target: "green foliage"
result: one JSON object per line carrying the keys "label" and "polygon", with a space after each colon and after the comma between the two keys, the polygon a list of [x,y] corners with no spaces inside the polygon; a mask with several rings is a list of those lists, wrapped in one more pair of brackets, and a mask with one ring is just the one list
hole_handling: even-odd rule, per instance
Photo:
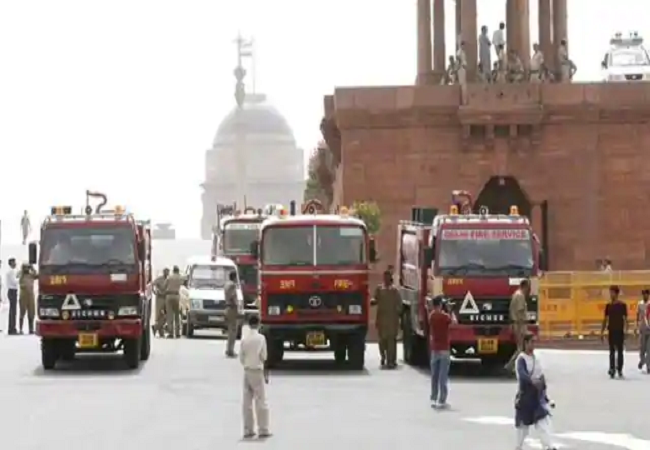
{"label": "green foliage", "polygon": [[373,235],[378,233],[381,227],[381,212],[379,207],[375,201],[371,201],[369,202],[355,202],[352,207],[355,213],[355,215],[365,222],[369,233]]}
{"label": "green foliage", "polygon": [[306,184],[304,195],[304,202],[312,199],[321,199],[323,192],[323,188],[320,184],[317,173],[318,165],[318,154],[315,150],[310,157],[309,161],[308,170],[308,178]]}

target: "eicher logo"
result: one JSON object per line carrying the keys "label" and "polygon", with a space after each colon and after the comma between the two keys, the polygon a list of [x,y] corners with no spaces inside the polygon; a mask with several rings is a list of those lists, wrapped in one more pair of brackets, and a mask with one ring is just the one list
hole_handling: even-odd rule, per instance
{"label": "eicher logo", "polygon": [[[460,307],[459,314],[466,316],[469,321],[476,323],[496,323],[505,321],[506,319],[504,314],[481,313],[475,300],[470,291],[468,291]],[[489,311],[492,309],[490,304],[484,304],[484,310]]]}

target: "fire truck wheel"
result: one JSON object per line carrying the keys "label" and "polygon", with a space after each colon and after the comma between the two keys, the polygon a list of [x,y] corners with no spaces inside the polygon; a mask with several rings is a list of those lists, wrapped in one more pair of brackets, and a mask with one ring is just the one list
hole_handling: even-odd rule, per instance
{"label": "fire truck wheel", "polygon": [[54,369],[57,361],[59,357],[59,349],[57,340],[41,338],[41,349],[42,365],[44,370],[50,370]]}
{"label": "fire truck wheel", "polygon": [[140,358],[142,345],[142,337],[135,339],[124,339],[124,345],[123,349],[124,353],[124,358],[127,365],[130,369],[134,369],[138,368],[140,362]]}
{"label": "fire truck wheel", "polygon": [[409,365],[420,367],[425,367],[428,365],[427,342],[415,333],[412,328],[411,322],[411,318],[408,308],[403,313],[401,322],[402,324],[402,336],[403,354],[404,362]]}
{"label": "fire truck wheel", "polygon": [[267,342],[269,342],[268,351],[268,355],[267,364],[268,368],[273,368],[278,364],[282,362],[284,354],[284,341],[271,338],[267,335]]}
{"label": "fire truck wheel", "polygon": [[149,326],[145,326],[143,329],[141,350],[140,353],[140,359],[143,361],[147,361],[149,358],[151,350],[151,334]]}
{"label": "fire truck wheel", "polygon": [[346,343],[344,342],[338,341],[335,345],[334,350],[334,354],[335,362],[338,364],[344,364],[346,361],[347,354],[347,350]]}
{"label": "fire truck wheel", "polygon": [[194,334],[194,326],[190,323],[189,319],[188,319],[185,324],[185,329],[184,333],[187,338],[193,338]]}
{"label": "fire truck wheel", "polygon": [[63,361],[73,361],[75,357],[76,347],[76,342],[73,340],[65,340],[58,343],[58,351],[60,356]]}
{"label": "fire truck wheel", "polygon": [[365,334],[358,334],[360,335],[350,336],[347,347],[348,358],[349,364],[351,369],[356,370],[363,370],[365,365]]}

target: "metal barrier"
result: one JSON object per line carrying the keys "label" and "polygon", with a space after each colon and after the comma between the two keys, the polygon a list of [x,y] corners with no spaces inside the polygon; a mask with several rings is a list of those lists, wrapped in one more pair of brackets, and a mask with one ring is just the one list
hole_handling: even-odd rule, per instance
{"label": "metal barrier", "polygon": [[609,300],[609,287],[614,284],[621,288],[620,298],[628,304],[628,319],[631,323],[635,323],[638,303],[641,299],[641,289],[650,288],[650,271],[619,271],[605,272],[546,272],[540,282],[540,333],[542,337],[550,338],[567,337],[584,337],[599,334],[603,319],[605,306]]}

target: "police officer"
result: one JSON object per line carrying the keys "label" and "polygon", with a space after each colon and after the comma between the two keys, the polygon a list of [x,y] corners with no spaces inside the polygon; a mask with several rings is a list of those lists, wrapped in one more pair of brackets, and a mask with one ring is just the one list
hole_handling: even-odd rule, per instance
{"label": "police officer", "polygon": [[172,270],[172,274],[166,278],[163,284],[162,291],[165,295],[166,326],[168,334],[167,338],[179,338],[180,336],[181,321],[180,312],[180,298],[179,294],[180,288],[184,283],[184,277],[180,275],[180,270],[178,266],[174,266]]}
{"label": "police officer", "polygon": [[21,272],[19,276],[19,284],[20,288],[19,299],[19,332],[22,333],[25,316],[26,314],[28,318],[28,327],[30,335],[34,333],[35,300],[34,285],[38,275],[31,265],[27,264],[23,264]]}
{"label": "police officer", "polygon": [[514,372],[516,360],[523,348],[523,342],[527,332],[527,301],[530,291],[530,283],[528,279],[523,279],[511,299],[509,311],[512,324],[512,331],[517,343],[517,350],[513,355],[505,367],[509,372]]}
{"label": "police officer", "polygon": [[532,83],[539,83],[543,81],[544,56],[538,43],[533,44],[534,53],[530,62],[530,68],[529,81]]}
{"label": "police officer", "polygon": [[562,39],[559,46],[558,51],[558,60],[560,67],[560,82],[566,83],[571,81],[574,75],[577,70],[577,68],[573,62],[569,57],[568,53],[567,42],[565,39]]}
{"label": "police officer", "polygon": [[402,300],[398,290],[394,287],[392,273],[387,269],[383,275],[383,284],[378,286],[375,291],[372,304],[377,305],[375,324],[377,328],[381,361],[381,367],[386,368],[393,369],[397,367],[397,340],[402,309]]}
{"label": "police officer", "polygon": [[237,336],[239,312],[239,303],[237,295],[237,274],[234,270],[229,273],[229,281],[227,281],[224,288],[225,292],[226,310],[227,340],[226,356],[231,357],[236,357],[234,349]]}
{"label": "police officer", "polygon": [[154,336],[157,331],[159,337],[164,337],[165,327],[165,308],[166,300],[165,293],[163,289],[165,280],[169,277],[169,269],[164,267],[162,274],[153,281],[153,291],[155,295],[156,309],[156,324],[154,327]]}

